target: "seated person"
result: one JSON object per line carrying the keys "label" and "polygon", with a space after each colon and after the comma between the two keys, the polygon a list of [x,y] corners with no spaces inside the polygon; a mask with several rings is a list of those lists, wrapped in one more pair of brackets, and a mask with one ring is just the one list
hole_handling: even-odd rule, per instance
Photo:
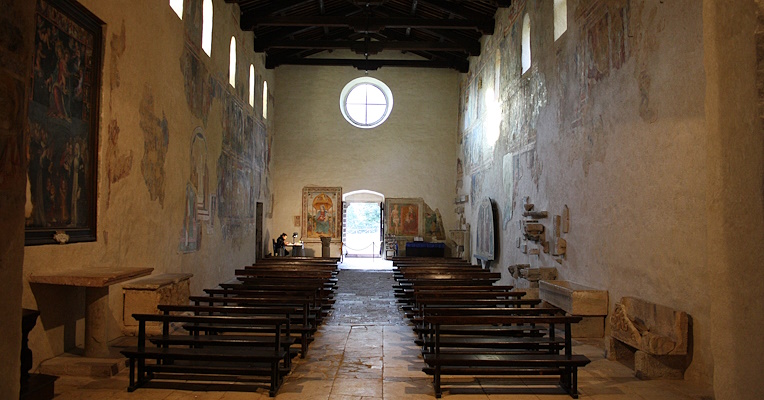
{"label": "seated person", "polygon": [[286,251],[286,247],[289,243],[286,241],[287,237],[287,233],[282,233],[279,237],[276,242],[276,251],[277,255],[280,254],[280,249],[284,249],[284,255],[289,255],[289,251]]}

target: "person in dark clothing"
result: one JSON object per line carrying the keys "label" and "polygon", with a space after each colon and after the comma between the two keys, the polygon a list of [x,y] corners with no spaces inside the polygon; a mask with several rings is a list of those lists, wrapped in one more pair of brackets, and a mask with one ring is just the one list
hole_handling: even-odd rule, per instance
{"label": "person in dark clothing", "polygon": [[286,249],[286,245],[288,244],[286,241],[287,237],[287,233],[282,233],[279,237],[276,242],[276,250],[277,254],[281,254],[279,250],[283,248],[284,250],[284,255],[289,255],[289,253]]}

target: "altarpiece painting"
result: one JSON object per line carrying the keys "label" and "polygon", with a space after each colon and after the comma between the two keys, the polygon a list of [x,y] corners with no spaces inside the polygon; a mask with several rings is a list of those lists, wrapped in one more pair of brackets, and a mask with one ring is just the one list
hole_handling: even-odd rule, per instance
{"label": "altarpiece painting", "polygon": [[29,130],[26,140],[28,156],[28,203],[31,207],[27,214],[25,240],[27,245],[96,241],[97,149],[100,86],[101,80],[103,22],[79,4],[71,0],[37,0],[35,35],[35,50],[28,107]]}
{"label": "altarpiece painting", "polygon": [[302,240],[309,242],[317,242],[323,237],[327,237],[340,240],[342,233],[342,217],[341,213],[342,191],[342,187],[304,187],[302,195],[302,221],[301,226]]}
{"label": "altarpiece painting", "polygon": [[424,229],[424,216],[423,203],[422,199],[410,198],[385,198],[385,211],[386,215],[385,219],[386,229],[386,233],[400,237],[409,237],[422,236]]}

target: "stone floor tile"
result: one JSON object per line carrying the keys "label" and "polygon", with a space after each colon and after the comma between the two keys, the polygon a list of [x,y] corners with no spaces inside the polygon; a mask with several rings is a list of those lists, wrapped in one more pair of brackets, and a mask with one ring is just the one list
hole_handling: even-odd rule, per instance
{"label": "stone floor tile", "polygon": [[434,398],[434,394],[430,379],[423,379],[418,379],[393,380],[385,379],[383,382],[383,396],[385,400],[396,400],[401,399],[422,400],[427,399],[429,400]]}
{"label": "stone floor tile", "polygon": [[382,379],[364,379],[342,378],[335,379],[331,394],[334,395],[347,395],[371,397],[382,397]]}

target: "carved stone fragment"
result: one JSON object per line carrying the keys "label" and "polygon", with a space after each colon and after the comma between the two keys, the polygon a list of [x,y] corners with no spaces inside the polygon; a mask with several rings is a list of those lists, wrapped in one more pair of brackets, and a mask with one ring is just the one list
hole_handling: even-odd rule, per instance
{"label": "carved stone fragment", "polygon": [[547,218],[548,216],[548,212],[546,211],[525,211],[523,214],[524,217],[528,217],[534,219],[540,219]]}
{"label": "carved stone fragment", "polygon": [[632,347],[653,355],[687,355],[688,331],[688,317],[687,313],[631,297],[623,297],[615,306],[614,312],[610,319],[611,333],[612,337]]}
{"label": "carved stone fragment", "polygon": [[565,205],[563,209],[562,220],[562,232],[564,233],[568,233],[570,228],[570,216],[569,209],[567,205]]}

